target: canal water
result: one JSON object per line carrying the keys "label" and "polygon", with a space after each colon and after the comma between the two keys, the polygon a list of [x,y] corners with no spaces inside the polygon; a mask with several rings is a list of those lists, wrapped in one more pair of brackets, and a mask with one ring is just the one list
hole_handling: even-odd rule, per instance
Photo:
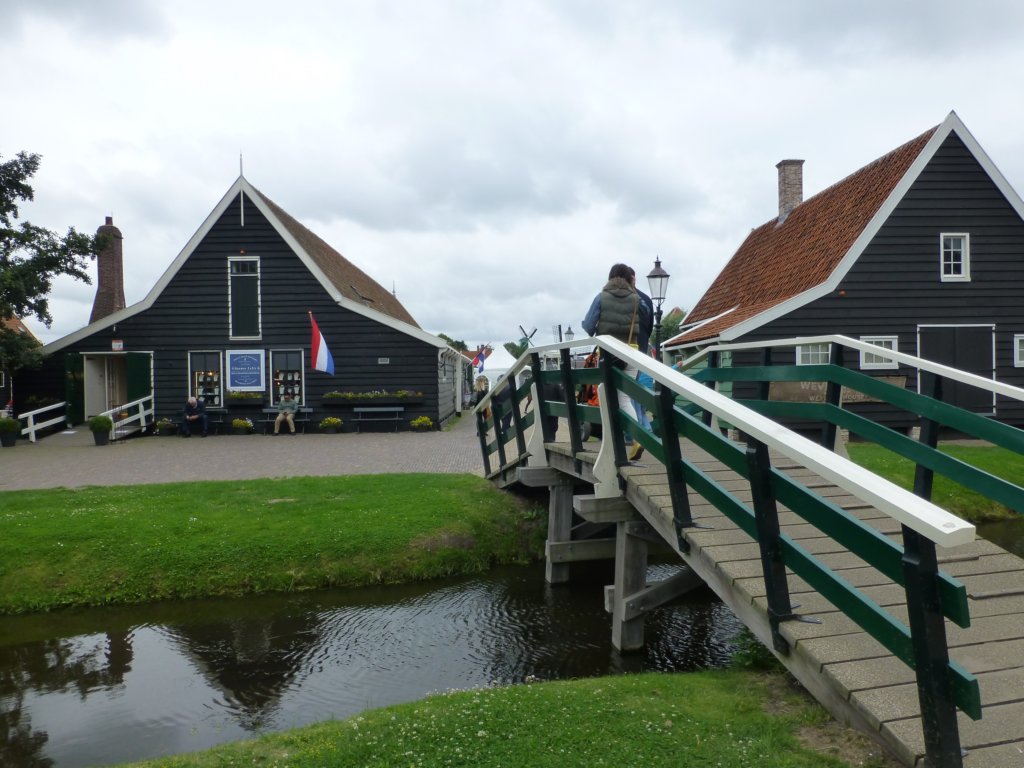
{"label": "canal water", "polygon": [[[649,670],[678,671],[726,665],[740,623],[709,591],[702,590],[647,617],[646,649],[636,654],[621,655],[610,646],[610,618],[603,609],[601,586],[613,580],[606,566],[588,571],[583,579],[554,589],[543,582],[543,566],[502,568],[483,576],[416,585],[72,612],[0,619],[0,764],[8,768],[69,768],[116,763],[209,748],[215,745],[332,718],[343,719],[366,709],[415,700],[437,691],[539,680],[578,678]],[[672,566],[654,566],[652,579],[671,574]]]}

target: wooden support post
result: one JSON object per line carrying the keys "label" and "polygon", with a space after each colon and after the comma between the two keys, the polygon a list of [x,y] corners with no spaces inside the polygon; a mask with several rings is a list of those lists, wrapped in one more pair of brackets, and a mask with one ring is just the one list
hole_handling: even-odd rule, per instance
{"label": "wooden support post", "polygon": [[531,367],[533,374],[533,380],[535,388],[535,412],[534,429],[541,431],[544,442],[554,442],[555,434],[551,429],[547,418],[548,414],[547,402],[542,399],[544,391],[540,358],[538,353],[531,353]]}
{"label": "wooden support post", "polygon": [[665,465],[673,511],[673,520],[676,532],[677,546],[682,553],[690,552],[690,545],[684,535],[684,529],[693,526],[693,522],[679,440],[674,418],[675,393],[671,390],[656,382],[657,396],[657,420],[665,456]]}
{"label": "wooden support post", "polygon": [[570,351],[567,347],[560,350],[560,370],[564,402],[567,408],[567,420],[571,449],[573,454],[575,471],[579,474],[582,469],[582,462],[578,455],[583,449],[582,444],[581,427],[576,409],[575,388],[572,379],[572,371]]}
{"label": "wooden support post", "polygon": [[938,591],[936,544],[907,526],[903,526],[904,553],[903,565],[909,622],[915,661],[915,669],[928,768],[962,768],[963,763],[956,708],[949,668],[949,659],[944,617]]}
{"label": "wooden support post", "polygon": [[[915,471],[914,493],[924,499],[931,500],[934,470],[917,463]],[[934,400],[942,400],[942,378],[930,372],[920,371],[922,394]],[[933,449],[937,448],[939,429],[939,424],[934,420],[922,417],[920,425],[919,442]]]}
{"label": "wooden support post", "polygon": [[513,383],[510,386],[510,403],[512,410],[513,423],[516,434],[516,440],[518,451],[518,457],[521,458],[525,456],[527,451],[524,432],[523,417],[518,396],[518,389],[514,384],[514,375],[509,380]]}
{"label": "wooden support post", "polygon": [[[836,424],[830,421],[823,423],[821,442],[822,446],[834,452],[836,444],[837,432]],[[825,403],[838,407],[841,403],[842,386],[839,382],[829,381],[826,386]],[[844,347],[840,344],[834,341],[830,348],[830,363],[839,367],[843,367]]]}
{"label": "wooden support post", "polygon": [[[566,480],[557,484],[549,485],[549,508],[547,541],[549,545],[570,542],[572,533],[573,499],[573,486],[570,480]],[[554,562],[549,555],[546,559],[545,578],[549,584],[567,583],[570,579],[569,564]]]}
{"label": "wooden support post", "polygon": [[771,488],[771,469],[768,450],[764,443],[749,437],[746,455],[750,478],[751,491],[768,606],[767,611],[771,630],[773,649],[782,654],[789,654],[789,643],[781,634],[779,628],[781,621],[794,618],[788,586],[788,581],[782,554],[777,507]]}
{"label": "wooden support post", "polygon": [[[707,357],[707,369],[717,368],[719,364],[719,352],[710,352]],[[712,424],[713,414],[709,410],[704,410],[701,417],[704,424],[710,427]],[[704,383],[708,388],[715,389],[717,384],[711,380]]]}
{"label": "wooden support post", "polygon": [[485,476],[491,475],[491,466],[486,436],[486,423],[482,411],[476,412],[477,430],[477,434],[480,443],[485,472]]}
{"label": "wooden support post", "polygon": [[617,523],[614,597],[612,627],[612,645],[620,651],[638,650],[644,646],[644,615],[628,618],[627,598],[642,590],[646,585],[646,574],[648,562],[648,543],[643,536],[634,535],[636,526],[646,527],[646,523]]}

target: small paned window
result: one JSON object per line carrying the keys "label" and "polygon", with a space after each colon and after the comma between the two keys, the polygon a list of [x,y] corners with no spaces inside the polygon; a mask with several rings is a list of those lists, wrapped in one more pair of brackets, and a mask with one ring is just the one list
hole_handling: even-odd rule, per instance
{"label": "small paned window", "polygon": [[821,344],[803,345],[797,346],[797,350],[796,359],[797,365],[819,365],[828,364],[830,360],[830,344],[826,343]]}
{"label": "small paned window", "polygon": [[239,258],[233,257],[228,259],[229,273],[229,336],[233,339],[261,339],[261,303],[260,280],[260,263],[258,258]]}
{"label": "small paned window", "polygon": [[189,396],[195,397],[202,400],[209,407],[221,407],[223,390],[222,383],[222,357],[220,351],[194,351],[189,353]]}
{"label": "small paned window", "polygon": [[[860,368],[865,370],[872,369],[898,369],[899,363],[886,357],[865,351],[860,351]],[[864,342],[898,352],[898,336],[863,336],[859,339]]]}
{"label": "small paned window", "polygon": [[272,404],[277,404],[284,394],[289,394],[301,405],[304,401],[304,366],[302,350],[271,350],[271,357],[272,383],[271,394]]}
{"label": "small paned window", "polygon": [[1024,334],[1015,334],[1014,339],[1014,363],[1015,367],[1024,367]]}
{"label": "small paned window", "polygon": [[967,233],[941,234],[941,280],[945,282],[964,281],[970,281],[970,258],[969,237]]}

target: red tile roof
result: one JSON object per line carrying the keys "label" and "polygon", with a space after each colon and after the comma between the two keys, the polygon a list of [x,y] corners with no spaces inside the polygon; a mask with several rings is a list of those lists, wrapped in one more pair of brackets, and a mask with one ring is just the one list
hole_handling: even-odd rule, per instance
{"label": "red tile roof", "polygon": [[753,230],[686,318],[687,325],[704,320],[707,324],[681,333],[665,344],[682,344],[712,339],[741,322],[752,318],[826,281],[891,194],[938,128],[933,128],[795,207],[781,223],[776,218]]}

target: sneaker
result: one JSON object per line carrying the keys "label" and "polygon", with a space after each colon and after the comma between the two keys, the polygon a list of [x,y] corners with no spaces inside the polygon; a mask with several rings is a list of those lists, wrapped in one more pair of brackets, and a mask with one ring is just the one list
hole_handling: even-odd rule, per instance
{"label": "sneaker", "polygon": [[644,451],[644,447],[638,442],[634,442],[632,448],[629,452],[628,457],[629,461],[634,461],[640,458]]}

